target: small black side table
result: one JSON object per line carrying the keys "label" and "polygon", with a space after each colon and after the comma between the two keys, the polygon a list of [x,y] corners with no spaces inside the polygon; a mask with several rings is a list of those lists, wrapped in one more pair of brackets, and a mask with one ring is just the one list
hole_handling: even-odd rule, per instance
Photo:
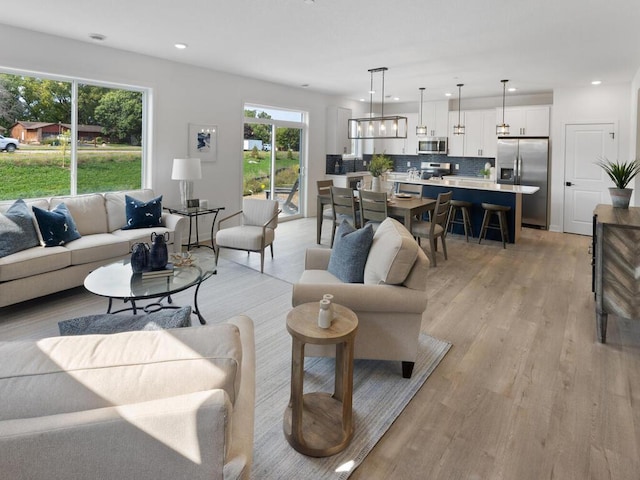
{"label": "small black side table", "polygon": [[[187,250],[191,250],[191,239],[193,220],[195,217],[195,228],[196,238],[194,247],[204,247],[211,248],[215,253],[214,239],[213,235],[215,224],[219,211],[224,210],[226,207],[196,207],[174,206],[165,206],[163,208],[173,214],[184,216],[189,218],[189,229]],[[200,216],[207,215],[212,213],[214,216],[211,228],[211,246],[207,245],[200,245],[199,241],[198,218]]]}

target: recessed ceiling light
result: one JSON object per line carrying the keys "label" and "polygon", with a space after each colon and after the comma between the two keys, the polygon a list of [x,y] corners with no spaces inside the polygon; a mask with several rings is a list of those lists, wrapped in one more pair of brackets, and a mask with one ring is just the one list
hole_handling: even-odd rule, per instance
{"label": "recessed ceiling light", "polygon": [[98,33],[91,33],[90,35],[89,33],[89,38],[93,39],[92,40],[100,42],[105,40],[106,38],[106,36]]}
{"label": "recessed ceiling light", "polygon": [[514,92],[518,90],[514,87],[511,87],[507,89],[510,92]]}
{"label": "recessed ceiling light", "polygon": [[447,97],[449,97],[453,95],[449,92],[446,92],[445,95]]}
{"label": "recessed ceiling light", "polygon": [[311,5],[315,3],[315,0],[304,0],[304,3],[308,5]]}
{"label": "recessed ceiling light", "polygon": [[364,102],[366,100],[364,98],[360,98],[359,100],[360,102]]}
{"label": "recessed ceiling light", "polygon": [[185,49],[189,46],[187,44],[183,43],[177,43],[173,46],[178,49]]}
{"label": "recessed ceiling light", "polygon": [[394,101],[398,101],[401,99],[398,97],[394,97],[393,99]]}
{"label": "recessed ceiling light", "polygon": [[590,83],[593,85],[600,85],[602,82],[599,80],[595,80]]}

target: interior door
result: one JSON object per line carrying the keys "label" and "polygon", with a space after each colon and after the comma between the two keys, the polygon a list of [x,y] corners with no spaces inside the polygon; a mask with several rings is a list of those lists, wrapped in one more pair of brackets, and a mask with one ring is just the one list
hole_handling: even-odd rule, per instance
{"label": "interior door", "polygon": [[612,185],[603,169],[596,165],[597,161],[603,158],[617,160],[617,137],[614,124],[610,123],[602,124],[567,124],[565,128],[565,176],[564,199],[564,232],[587,235],[592,235],[592,219],[595,206],[600,203],[610,203],[608,188]]}

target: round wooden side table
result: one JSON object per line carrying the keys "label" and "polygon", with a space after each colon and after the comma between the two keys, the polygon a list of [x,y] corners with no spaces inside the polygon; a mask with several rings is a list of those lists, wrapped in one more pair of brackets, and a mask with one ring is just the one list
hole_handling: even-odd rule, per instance
{"label": "round wooden side table", "polygon": [[[285,411],[283,424],[285,437],[292,447],[299,452],[309,456],[322,457],[333,455],[343,450],[350,443],[353,433],[352,410],[354,340],[358,323],[357,315],[351,310],[341,305],[333,304],[334,316],[331,327],[324,329],[317,326],[319,303],[314,302],[297,306],[287,314],[287,329],[292,337],[291,395],[289,403]],[[334,393],[316,392],[303,394],[304,370],[304,350],[306,344],[336,345]]]}

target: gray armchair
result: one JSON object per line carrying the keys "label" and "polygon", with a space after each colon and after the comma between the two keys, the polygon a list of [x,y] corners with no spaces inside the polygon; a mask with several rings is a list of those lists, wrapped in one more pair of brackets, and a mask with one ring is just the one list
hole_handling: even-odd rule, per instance
{"label": "gray armchair", "polygon": [[[216,265],[221,248],[235,249],[250,252],[259,252],[261,257],[261,273],[263,273],[264,263],[264,251],[268,245],[271,250],[271,255],[273,259],[273,243],[278,222],[278,216],[281,211],[278,207],[278,201],[248,198],[243,201],[243,210],[223,218],[219,222],[219,229],[215,236],[216,246]],[[226,227],[227,222],[233,218],[240,219],[241,225]]]}

